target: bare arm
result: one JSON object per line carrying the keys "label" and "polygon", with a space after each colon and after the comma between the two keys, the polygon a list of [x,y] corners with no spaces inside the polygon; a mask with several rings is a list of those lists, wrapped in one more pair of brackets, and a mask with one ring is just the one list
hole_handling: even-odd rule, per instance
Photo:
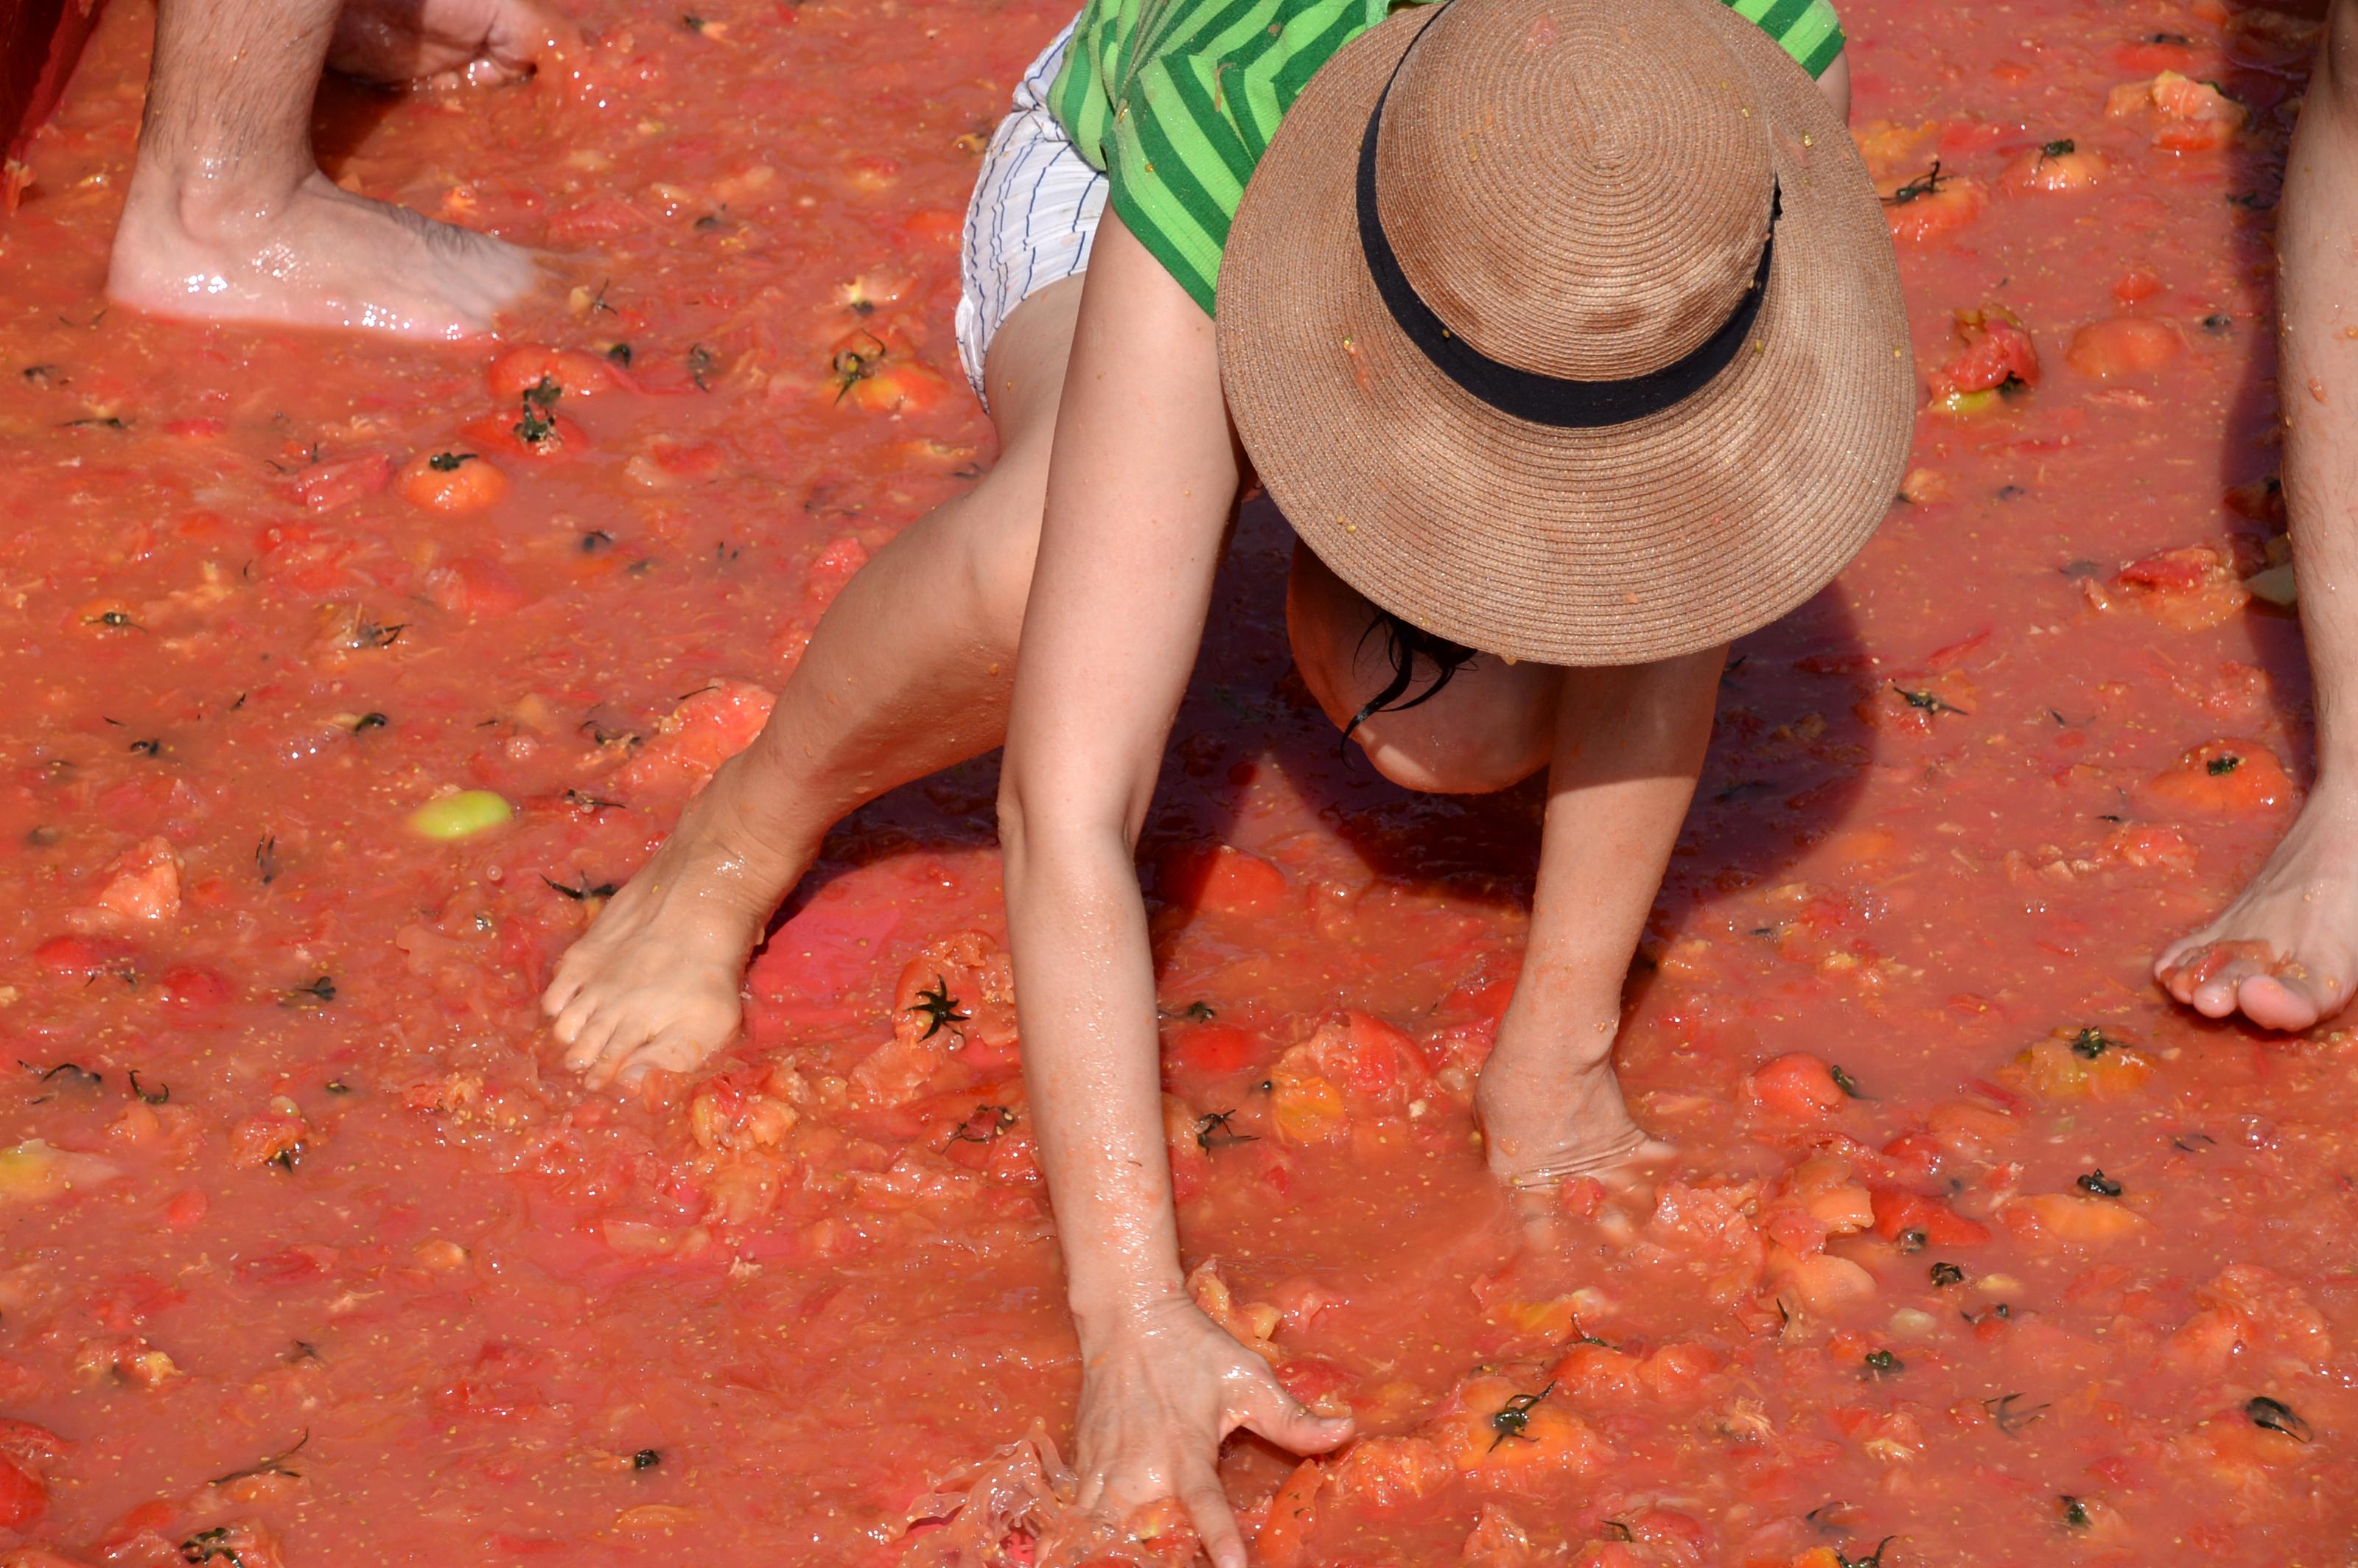
{"label": "bare arm", "polygon": [[1021,642],[1001,785],[1001,822],[1026,1076],[1081,1341],[1085,1377],[1077,1430],[1084,1505],[1124,1511],[1171,1496],[1184,1503],[1218,1568],[1245,1568],[1245,1552],[1212,1467],[1218,1441],[1241,1425],[1297,1452],[1326,1449],[1348,1435],[1348,1423],[1316,1421],[1284,1393],[1264,1364],[1198,1313],[1184,1294],[1162,1122],[1152,962],[1133,856],[1171,725],[1195,659],[1239,475],[1220,392],[1211,321],[1109,211],[1088,272],[1056,431],[1041,543]]}
{"label": "bare arm", "polygon": [[1560,699],[1531,930],[1515,1006],[1529,1001],[1552,1011],[1597,1001],[1617,1021],[1621,987],[1692,797],[1710,734],[1725,648],[1643,665],[1568,671]]}
{"label": "bare arm", "polygon": [[1565,671],[1557,707],[1541,861],[1522,969],[1495,1050],[1483,1070],[1479,1100],[1493,1172],[1519,1184],[1536,1184],[1617,1162],[1642,1150],[1645,1136],[1628,1117],[1609,1062],[1620,1019],[1622,985],[1687,810],[1708,741],[1725,649],[1642,665]]}
{"label": "bare arm", "polygon": [[1846,52],[1838,56],[1817,80],[1820,89],[1835,109],[1837,114],[1846,122],[1849,116],[1851,99],[1851,77]]}

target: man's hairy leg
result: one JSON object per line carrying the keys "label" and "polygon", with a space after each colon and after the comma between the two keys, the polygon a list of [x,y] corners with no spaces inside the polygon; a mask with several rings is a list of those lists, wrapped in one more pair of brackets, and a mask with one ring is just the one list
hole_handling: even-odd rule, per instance
{"label": "man's hairy leg", "polygon": [[[529,255],[506,243],[343,191],[319,170],[308,134],[312,100],[339,21],[340,0],[160,0],[146,110],[135,164],[112,258],[108,293],[123,303],[164,316],[373,330],[422,339],[458,339],[488,330],[495,313],[530,289],[536,271]],[[453,70],[460,50],[512,74],[525,69],[538,16],[517,4],[470,2],[468,16],[446,18],[447,27],[481,25],[481,37],[408,52]],[[377,56],[397,53],[380,27]]]}

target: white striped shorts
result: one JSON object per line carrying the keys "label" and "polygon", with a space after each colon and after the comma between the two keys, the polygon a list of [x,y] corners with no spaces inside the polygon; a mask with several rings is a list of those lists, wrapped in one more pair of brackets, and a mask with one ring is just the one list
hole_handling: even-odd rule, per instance
{"label": "white striped shorts", "polygon": [[1088,165],[1044,105],[1047,92],[1061,68],[1074,28],[1068,24],[1029,68],[1013,93],[1012,112],[1001,123],[986,150],[966,221],[962,247],[962,294],[955,317],[962,365],[976,394],[988,407],[984,371],[989,345],[1010,315],[1030,295],[1086,270],[1108,193],[1107,176]]}

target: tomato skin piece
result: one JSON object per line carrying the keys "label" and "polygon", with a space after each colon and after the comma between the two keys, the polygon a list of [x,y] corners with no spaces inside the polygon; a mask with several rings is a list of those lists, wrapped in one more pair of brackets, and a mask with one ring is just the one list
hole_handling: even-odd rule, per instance
{"label": "tomato skin piece", "polygon": [[774,693],[750,682],[725,679],[684,699],[672,714],[658,721],[656,735],[613,777],[617,786],[634,795],[653,791],[700,791],[721,764],[751,745],[762,730],[774,702]]}
{"label": "tomato skin piece", "polygon": [[458,557],[428,575],[426,584],[428,597],[442,608],[474,622],[508,615],[532,602],[532,596],[502,564],[481,556]]}
{"label": "tomato skin piece", "polygon": [[2175,323],[2164,318],[2122,317],[2089,324],[2076,331],[2066,362],[2082,373],[2106,380],[2151,373],[2177,358],[2183,350],[2183,339]]}
{"label": "tomato skin piece", "polygon": [[2150,1229],[2150,1222],[2116,1200],[2066,1193],[2033,1194],[2011,1200],[2001,1212],[2001,1218],[2018,1238],[2034,1242],[2048,1241],[2094,1246],[2136,1236]]}
{"label": "tomato skin piece", "polygon": [[2156,146],[2180,154],[2213,150],[2233,143],[2249,117],[2249,111],[2207,82],[2193,80],[2166,68],[2148,81],[2124,83],[2113,89],[2106,99],[2105,115],[2114,122],[2141,124]]}
{"label": "tomato skin piece", "polygon": [[370,451],[317,463],[297,475],[290,486],[296,497],[312,512],[330,511],[386,489],[394,474],[391,456],[382,451]]}
{"label": "tomato skin piece", "polygon": [[564,397],[586,400],[630,386],[622,369],[605,356],[585,351],[525,345],[509,349],[495,358],[486,369],[485,379],[490,393],[502,403],[514,403],[546,378],[558,385]]}
{"label": "tomato skin piece", "polygon": [[[511,486],[504,473],[477,453],[452,450],[418,452],[401,469],[395,483],[404,498],[423,510],[445,515],[459,515],[487,510],[503,497]],[[456,468],[447,465],[453,460],[459,460]]]}
{"label": "tomato skin piece", "polygon": [[2172,768],[2158,775],[2147,787],[2149,797],[2178,811],[2204,816],[2225,817],[2273,810],[2289,802],[2294,790],[2278,758],[2266,746],[2252,741],[2223,740],[2205,743],[2186,752]]}
{"label": "tomato skin piece", "polygon": [[2128,564],[2116,574],[2116,581],[2165,592],[2193,592],[2202,588],[2210,578],[2213,563],[2219,559],[2216,552],[2198,546],[2160,552]]}
{"label": "tomato skin piece", "polygon": [[130,943],[117,938],[82,935],[65,935],[47,940],[34,950],[33,960],[45,971],[54,976],[87,978],[103,974],[128,972],[137,951]]}
{"label": "tomato skin piece", "polygon": [[1927,379],[1933,400],[2002,387],[2010,381],[2032,387],[2041,379],[2040,364],[2030,335],[2004,307],[1990,306],[1975,311],[1958,311],[1953,328],[1958,351]]}
{"label": "tomato skin piece", "polygon": [[1825,1062],[1809,1053],[1792,1053],[1779,1057],[1755,1070],[1746,1080],[1747,1094],[1757,1109],[1770,1115],[1798,1120],[1822,1120],[1839,1109],[1847,1099]]}
{"label": "tomato skin piece", "polygon": [[1239,1026],[1212,1022],[1189,1025],[1178,1033],[1164,1049],[1169,1065],[1203,1076],[1218,1077],[1232,1075],[1257,1065],[1264,1049],[1260,1036]]}
{"label": "tomato skin piece", "polygon": [[49,1499],[47,1489],[38,1478],[12,1459],[0,1455],[0,1529],[14,1530],[23,1530],[38,1519],[47,1509]]}
{"label": "tomato skin piece", "polygon": [[1938,149],[1943,156],[1953,157],[1985,151],[1995,147],[2006,134],[2006,127],[1991,121],[1955,120],[1942,127],[1937,142]]}
{"label": "tomato skin piece", "polygon": [[101,873],[106,880],[91,903],[92,908],[126,921],[164,922],[177,914],[180,906],[180,860],[168,839],[157,835],[125,849]]}
{"label": "tomato skin piece", "polygon": [[1158,889],[1170,903],[1195,912],[1224,914],[1260,914],[1276,910],[1290,902],[1293,890],[1282,871],[1263,858],[1228,844],[1183,848],[1163,856],[1158,869]]}
{"label": "tomato skin piece", "polygon": [[887,366],[852,384],[841,401],[869,412],[894,414],[925,412],[937,406],[947,395],[950,384],[937,373],[920,363],[905,361]]}
{"label": "tomato skin piece", "polygon": [[1992,1234],[1988,1227],[1958,1214],[1938,1201],[1896,1189],[1873,1189],[1874,1234],[1889,1242],[1912,1230],[1921,1232],[1929,1244],[1941,1247],[1973,1247],[1987,1244]]}
{"label": "tomato skin piece", "polygon": [[1390,1095],[1399,1084],[1403,1067],[1422,1063],[1413,1038],[1389,1022],[1355,1009],[1346,1009],[1341,1015],[1342,1036],[1347,1054],[1347,1087],[1353,1096],[1372,1100]]}
{"label": "tomato skin piece", "polygon": [[965,220],[963,213],[944,210],[918,212],[901,225],[901,232],[912,249],[920,250],[931,246],[955,254],[963,242]]}
{"label": "tomato skin piece", "polygon": [[2111,57],[2123,70],[2134,72],[2185,71],[2193,66],[2194,57],[2189,45],[2148,38],[2121,45],[2114,50]]}
{"label": "tomato skin piece", "polygon": [[1275,1371],[1280,1382],[1296,1400],[1322,1415],[1339,1416],[1349,1412],[1347,1391],[1356,1385],[1357,1379],[1342,1365],[1318,1357],[1290,1357],[1277,1365]]}
{"label": "tomato skin piece", "polygon": [[871,413],[922,413],[938,405],[949,393],[948,381],[916,359],[904,340],[860,329],[838,340],[827,353],[827,377],[819,389],[823,401]]}
{"label": "tomato skin piece", "polygon": [[1922,1130],[1911,1130],[1896,1137],[1883,1146],[1880,1152],[1897,1166],[1917,1176],[1928,1178],[1936,1173],[1947,1152],[1936,1138]]}
{"label": "tomato skin piece", "polygon": [[2062,193],[2085,190],[2102,182],[2109,171],[2109,162],[2102,153],[2093,150],[2075,150],[2068,153],[2050,154],[2039,148],[2017,156],[2000,175],[2000,184],[2011,192]]}
{"label": "tomato skin piece", "polygon": [[1316,1523],[1316,1499],[1325,1481],[1325,1466],[1316,1460],[1306,1460],[1300,1464],[1271,1499],[1266,1519],[1254,1542],[1258,1562],[1265,1568],[1300,1568],[1305,1558],[1308,1534]]}
{"label": "tomato skin piece", "polygon": [[233,999],[234,992],[229,981],[213,970],[193,964],[178,964],[166,969],[158,980],[166,1001],[176,1010],[193,1016],[204,1016],[217,1011]]}
{"label": "tomato skin piece", "polygon": [[[1957,232],[1974,221],[1988,204],[1987,188],[1976,179],[1942,173],[1936,189],[1905,201],[1888,201],[1884,210],[1889,231],[1896,243],[1921,243]],[[1884,193],[1888,199],[1906,187],[1906,181],[1894,181],[1894,190]]]}
{"label": "tomato skin piece", "polygon": [[[1535,1391],[1504,1377],[1476,1377],[1464,1383],[1430,1429],[1445,1460],[1476,1485],[1511,1483],[1515,1478],[1548,1475],[1576,1476],[1591,1474],[1608,1460],[1612,1447],[1563,1401],[1550,1397],[1524,1404]],[[1495,1420],[1512,1404],[1521,1411],[1522,1420],[1512,1429],[1500,1429]]]}
{"label": "tomato skin piece", "polygon": [[1548,1379],[1559,1386],[1562,1396],[1585,1410],[1610,1411],[1628,1408],[1642,1398],[1639,1361],[1629,1354],[1602,1345],[1578,1345],[1551,1369]]}

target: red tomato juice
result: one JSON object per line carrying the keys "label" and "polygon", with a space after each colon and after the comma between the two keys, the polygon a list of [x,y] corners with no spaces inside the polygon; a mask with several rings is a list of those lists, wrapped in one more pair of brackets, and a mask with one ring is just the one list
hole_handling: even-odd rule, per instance
{"label": "red tomato juice", "polygon": [[[593,1098],[555,1065],[533,1003],[551,961],[763,711],[834,591],[899,527],[973,482],[993,454],[951,344],[958,225],[981,137],[1070,0],[706,5],[694,19],[588,0],[593,40],[562,69],[508,92],[322,98],[320,146],[345,184],[560,254],[567,278],[504,334],[561,386],[545,448],[500,353],[142,320],[99,292],[145,79],[146,12],[111,8],[0,240],[0,832],[11,866],[0,958],[0,1557],[16,1564],[1022,1563],[1058,1504],[988,1506],[977,1478],[1047,1477],[1025,1435],[1065,1444],[1078,1374],[1014,1043],[987,762],[901,790],[840,827],[749,975],[749,1036],[701,1073]],[[1223,1473],[1264,1562],[1766,1568],[2340,1563],[2358,1533],[2357,1047],[2342,1029],[2274,1038],[2174,1011],[2147,979],[2155,949],[2220,906],[2286,825],[2311,763],[2298,625],[2263,592],[2282,553],[2273,394],[2271,210],[2313,23],[2218,0],[1953,7],[1852,0],[1856,135],[1890,203],[1927,398],[1903,503],[1834,588],[1737,648],[1699,799],[1630,981],[1620,1065],[1640,1119],[1680,1152],[1660,1189],[1633,1197],[1583,1181],[1520,1213],[1485,1176],[1468,1105],[1517,965],[1541,799],[1414,799],[1343,755],[1285,654],[1282,522],[1249,508],[1142,848],[1164,1003],[1170,1141],[1198,1299],[1362,1439],[1313,1469],[1239,1440]],[[1141,1562],[1185,1552],[1184,1532],[1120,1550]]]}

